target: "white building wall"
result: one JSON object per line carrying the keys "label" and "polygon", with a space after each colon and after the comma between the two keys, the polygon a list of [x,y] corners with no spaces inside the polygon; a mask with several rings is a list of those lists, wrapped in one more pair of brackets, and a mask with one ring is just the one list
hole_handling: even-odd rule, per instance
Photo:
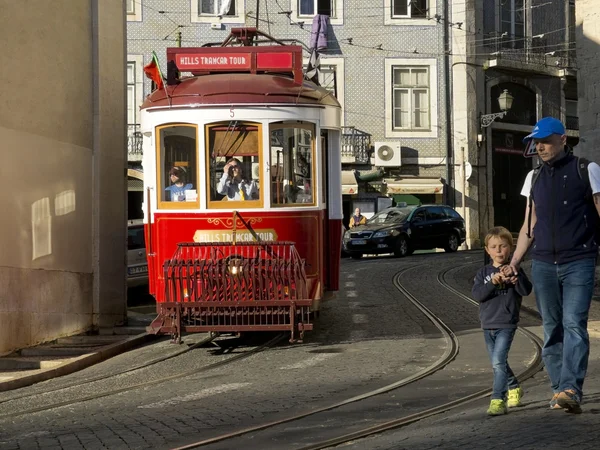
{"label": "white building wall", "polygon": [[[0,187],[3,191],[0,223],[0,354],[48,340],[85,330],[100,323],[98,313],[105,313],[112,323],[125,319],[125,218],[124,44],[123,5],[122,0],[57,0],[50,2],[24,0],[19,2],[3,2],[0,17],[0,42],[4,43],[0,57],[0,145],[3,161],[0,167]],[[93,78],[94,70],[103,71]]]}

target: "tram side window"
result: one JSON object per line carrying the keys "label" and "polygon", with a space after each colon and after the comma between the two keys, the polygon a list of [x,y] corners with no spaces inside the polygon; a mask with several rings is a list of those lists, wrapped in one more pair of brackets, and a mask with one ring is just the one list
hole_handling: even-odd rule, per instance
{"label": "tram side window", "polygon": [[312,125],[298,125],[272,124],[270,138],[271,146],[271,171],[271,193],[273,206],[306,205],[314,205],[315,192],[313,178],[314,144],[314,129]]}
{"label": "tram side window", "polygon": [[162,202],[194,202],[179,206],[183,207],[197,205],[198,201],[197,186],[197,131],[195,126],[181,125],[170,125],[159,128],[158,135],[160,148],[158,169],[157,171],[159,191],[159,197]]}
{"label": "tram side window", "polygon": [[[208,174],[210,197],[210,202],[222,201],[227,202],[260,201],[260,126],[255,124],[232,122],[230,123],[213,124],[207,126]],[[212,204],[213,207],[226,206],[223,204]]]}

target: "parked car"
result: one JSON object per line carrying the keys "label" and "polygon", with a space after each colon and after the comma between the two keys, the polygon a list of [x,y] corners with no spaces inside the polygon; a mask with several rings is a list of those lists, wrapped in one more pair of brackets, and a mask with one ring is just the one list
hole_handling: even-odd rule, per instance
{"label": "parked car", "polygon": [[418,249],[427,249],[442,248],[448,252],[455,252],[464,241],[466,236],[465,222],[458,212],[446,205],[422,205],[420,206],[399,206],[387,208],[381,211],[368,220],[366,224],[350,229],[344,233],[344,249],[352,258],[359,259],[364,254],[377,254],[392,253],[396,256],[401,257],[409,255]]}
{"label": "parked car", "polygon": [[130,221],[128,225],[127,260],[127,283],[128,287],[134,287],[148,284],[148,269],[146,256],[146,252],[144,231],[144,227],[142,221]]}

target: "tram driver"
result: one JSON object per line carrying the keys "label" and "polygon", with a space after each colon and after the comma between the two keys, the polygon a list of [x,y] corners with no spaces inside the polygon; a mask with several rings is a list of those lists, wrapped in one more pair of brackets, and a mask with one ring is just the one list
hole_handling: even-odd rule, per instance
{"label": "tram driver", "polygon": [[226,195],[228,199],[233,201],[250,200],[259,200],[259,191],[257,182],[254,180],[249,180],[243,176],[243,168],[240,161],[235,158],[233,158],[228,161],[224,167],[224,172],[217,186],[217,192],[222,195]]}

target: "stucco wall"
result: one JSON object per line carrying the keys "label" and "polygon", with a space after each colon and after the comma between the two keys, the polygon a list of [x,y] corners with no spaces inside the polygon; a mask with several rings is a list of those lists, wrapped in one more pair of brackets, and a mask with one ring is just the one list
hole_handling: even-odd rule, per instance
{"label": "stucco wall", "polygon": [[[0,146],[3,158],[0,167],[0,186],[2,190],[0,230],[0,353],[87,329],[98,323],[96,314],[107,303],[123,320],[124,286],[118,300],[108,303],[102,288],[94,284],[95,274],[104,273],[95,248],[102,248],[102,238],[113,253],[110,259],[119,262],[120,275],[106,281],[110,284],[124,284],[124,245],[111,247],[107,235],[125,242],[124,220],[115,215],[118,209],[124,210],[124,166],[124,97],[123,5],[121,0],[102,0],[102,8],[110,10],[111,21],[100,22],[96,3],[85,0],[56,0],[52,2],[26,0],[18,2],[3,2],[0,17],[0,42],[4,43],[0,57]],[[95,82],[93,75],[99,57],[94,45],[105,33],[121,43],[112,47],[103,67],[103,83]],[[95,219],[99,205],[97,199],[114,197],[111,220],[99,227]],[[98,139],[103,117],[108,117],[111,123],[104,142]],[[113,173],[103,172],[105,179],[99,182],[97,168],[104,161],[110,161],[109,167]],[[110,98],[110,108],[99,109],[100,99]]]}
{"label": "stucco wall", "polygon": [[597,75],[600,70],[600,3],[596,0],[578,0],[576,4],[577,34],[578,98],[578,108],[580,132],[580,142],[577,147],[576,152],[592,160],[600,161],[600,80]]}

